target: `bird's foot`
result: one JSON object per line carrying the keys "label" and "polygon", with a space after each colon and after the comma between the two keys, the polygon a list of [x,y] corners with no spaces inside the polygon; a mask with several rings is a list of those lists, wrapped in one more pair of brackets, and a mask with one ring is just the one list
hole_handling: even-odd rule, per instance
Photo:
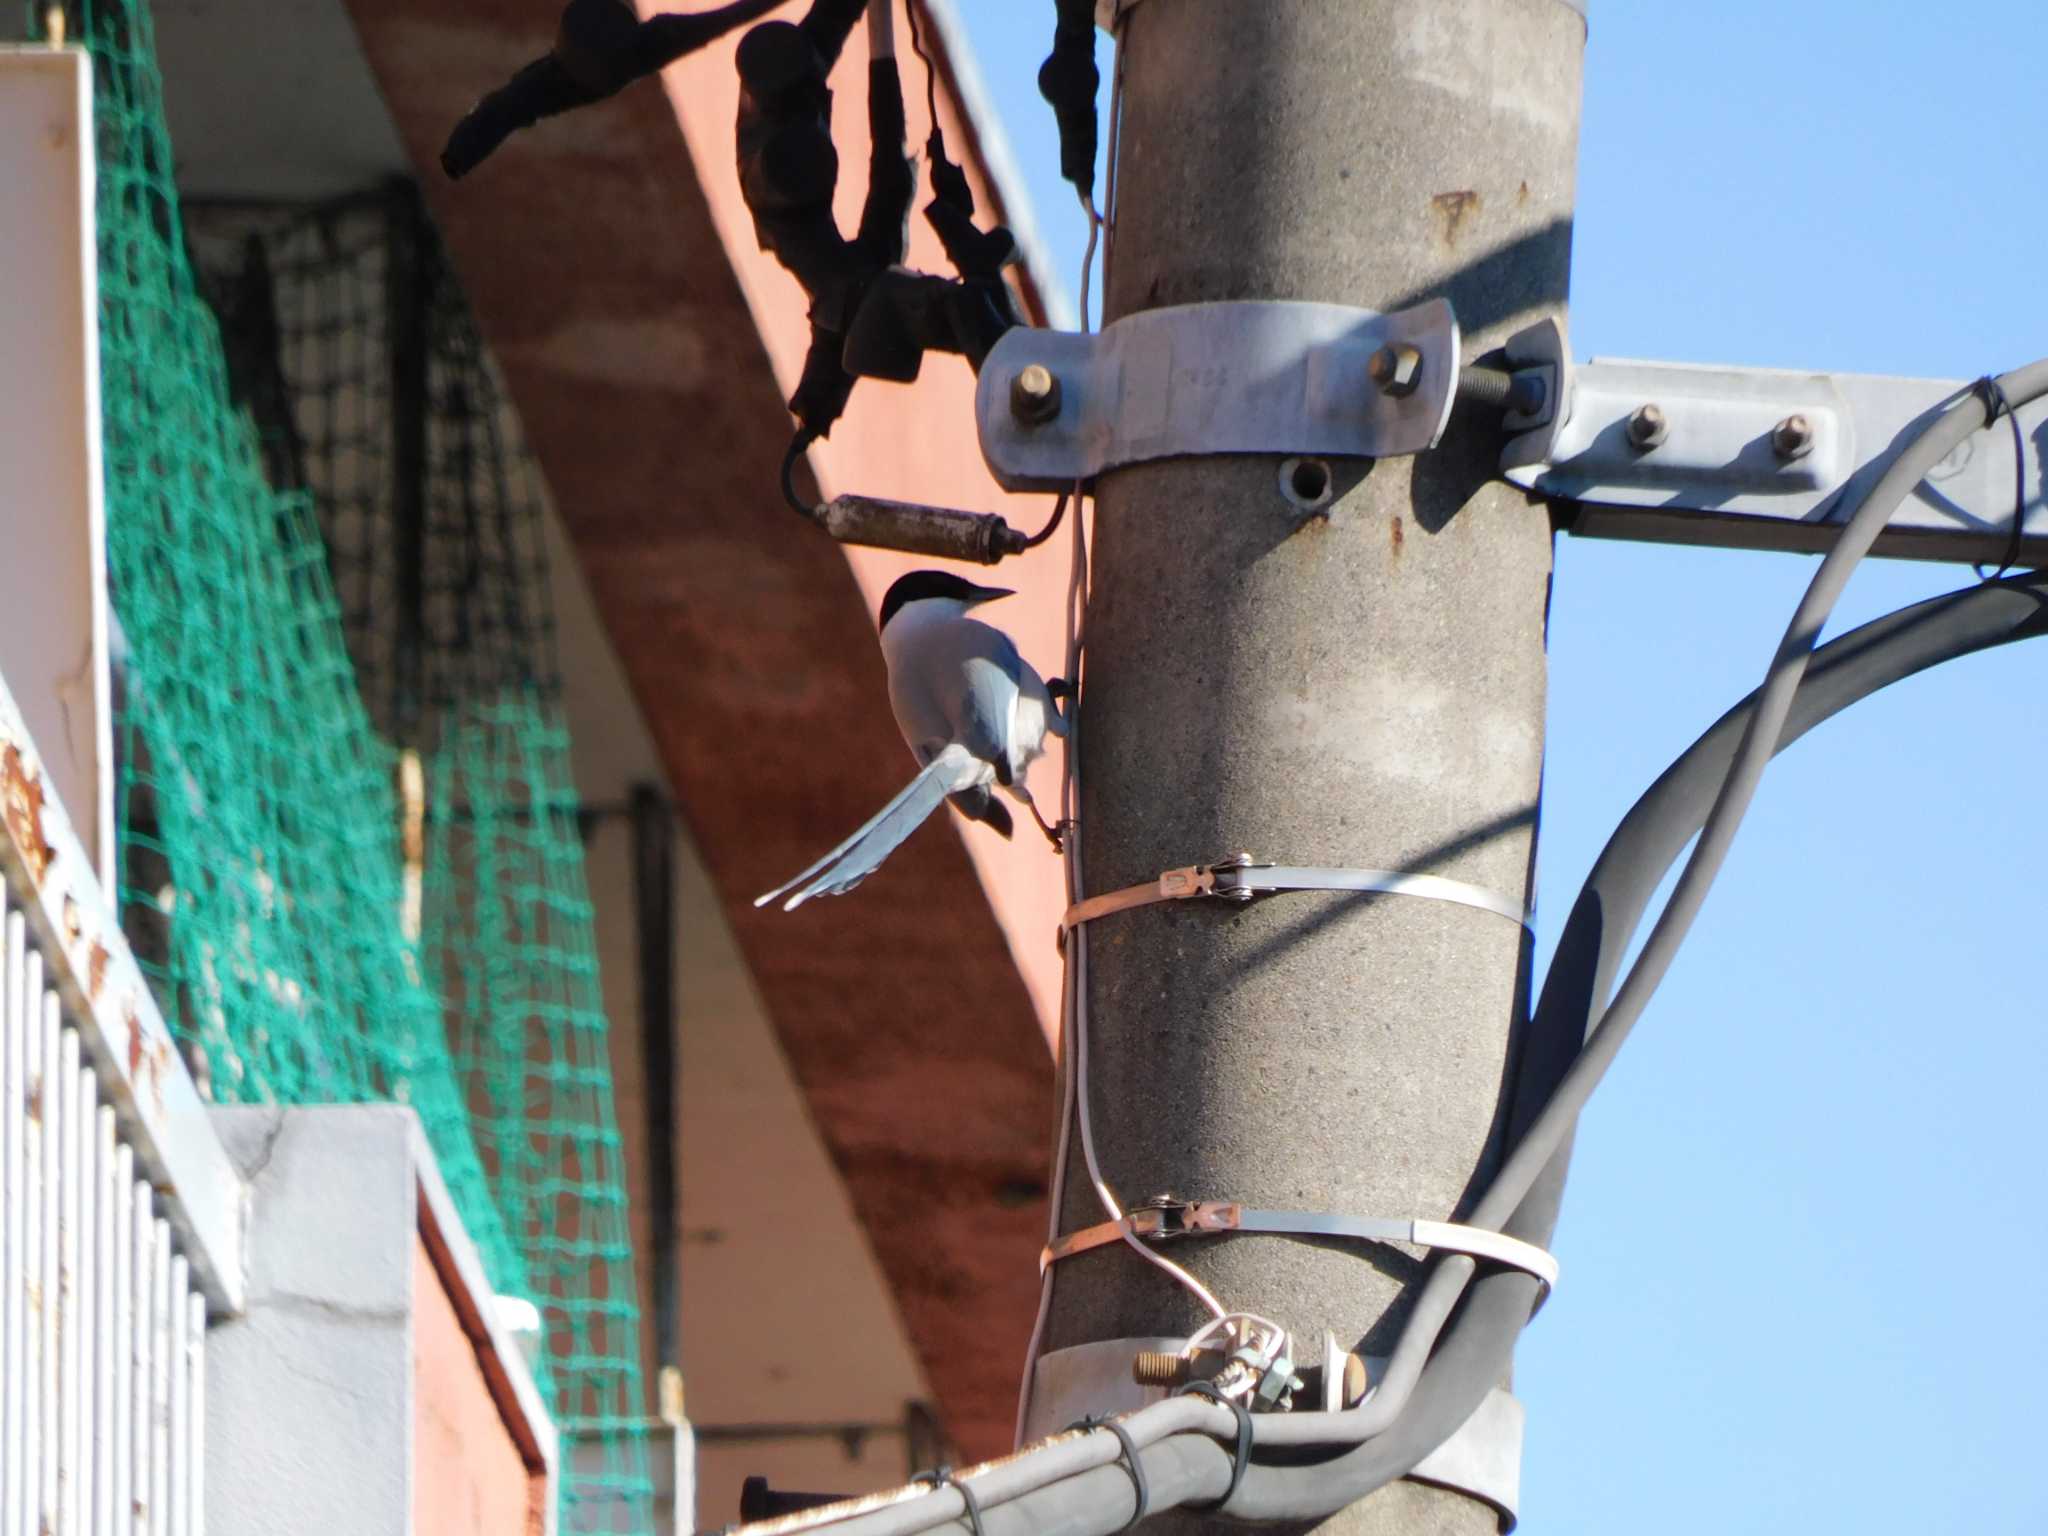
{"label": "bird's foot", "polygon": [[1071,722],[1079,690],[1067,679],[1055,677],[1046,680],[1045,687],[1057,715],[1062,722]]}
{"label": "bird's foot", "polygon": [[1034,820],[1051,845],[1054,852],[1064,854],[1064,843],[1062,829],[1058,826],[1048,823],[1038,811],[1034,803],[1030,808]]}

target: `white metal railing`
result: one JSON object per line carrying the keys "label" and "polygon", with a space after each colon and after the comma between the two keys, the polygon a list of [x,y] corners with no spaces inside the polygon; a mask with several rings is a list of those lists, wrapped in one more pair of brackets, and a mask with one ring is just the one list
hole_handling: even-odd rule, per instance
{"label": "white metal railing", "polygon": [[242,1190],[61,805],[56,802],[13,700],[0,680],[0,1193],[0,1536],[201,1536],[204,1336],[208,1318],[238,1312],[242,1302]]}

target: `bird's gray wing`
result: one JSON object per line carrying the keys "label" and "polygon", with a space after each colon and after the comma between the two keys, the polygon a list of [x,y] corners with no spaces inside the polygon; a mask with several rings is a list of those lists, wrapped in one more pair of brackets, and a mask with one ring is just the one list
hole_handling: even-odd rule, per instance
{"label": "bird's gray wing", "polygon": [[[1006,632],[971,619],[963,625],[961,670],[968,685],[964,696],[962,730],[973,734],[978,750],[997,764],[1000,782],[1008,786],[1020,728],[1025,728],[1019,717],[1020,697],[1036,698],[1049,724],[1055,713],[1043,682]],[[1036,751],[1036,741],[1027,750]]]}
{"label": "bird's gray wing", "polygon": [[1011,772],[1011,748],[1019,689],[1016,652],[1011,648],[1008,656],[977,656],[964,661],[960,672],[965,686],[960,696],[955,739],[968,746],[976,756],[994,765],[1000,782],[1008,784]]}
{"label": "bird's gray wing", "polygon": [[951,794],[979,781],[983,767],[965,747],[955,743],[941,750],[907,786],[854,834],[785,884],[755,899],[758,908],[791,892],[782,909],[791,911],[818,894],[845,894],[875,869]]}
{"label": "bird's gray wing", "polygon": [[901,729],[914,750],[927,743],[958,742],[983,761],[996,764],[1005,774],[1019,680],[1026,668],[1008,635],[976,620],[963,619],[949,624],[933,626],[918,637],[915,650],[892,675],[892,700]]}

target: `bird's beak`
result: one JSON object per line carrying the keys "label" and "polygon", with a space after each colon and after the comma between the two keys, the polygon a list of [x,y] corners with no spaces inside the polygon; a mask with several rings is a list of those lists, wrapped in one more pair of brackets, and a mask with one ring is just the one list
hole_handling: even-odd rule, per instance
{"label": "bird's beak", "polygon": [[973,590],[970,607],[1016,594],[1013,589],[1003,589],[977,586]]}

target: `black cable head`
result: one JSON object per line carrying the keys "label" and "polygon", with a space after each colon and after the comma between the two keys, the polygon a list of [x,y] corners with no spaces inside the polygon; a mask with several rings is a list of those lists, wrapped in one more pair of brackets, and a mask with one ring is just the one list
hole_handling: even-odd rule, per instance
{"label": "black cable head", "polygon": [[1094,58],[1094,0],[1057,0],[1057,19],[1053,48],[1037,75],[1040,93],[1053,109],[1059,133],[1061,174],[1086,197],[1092,197],[1097,147],[1096,99],[1100,82]]}

